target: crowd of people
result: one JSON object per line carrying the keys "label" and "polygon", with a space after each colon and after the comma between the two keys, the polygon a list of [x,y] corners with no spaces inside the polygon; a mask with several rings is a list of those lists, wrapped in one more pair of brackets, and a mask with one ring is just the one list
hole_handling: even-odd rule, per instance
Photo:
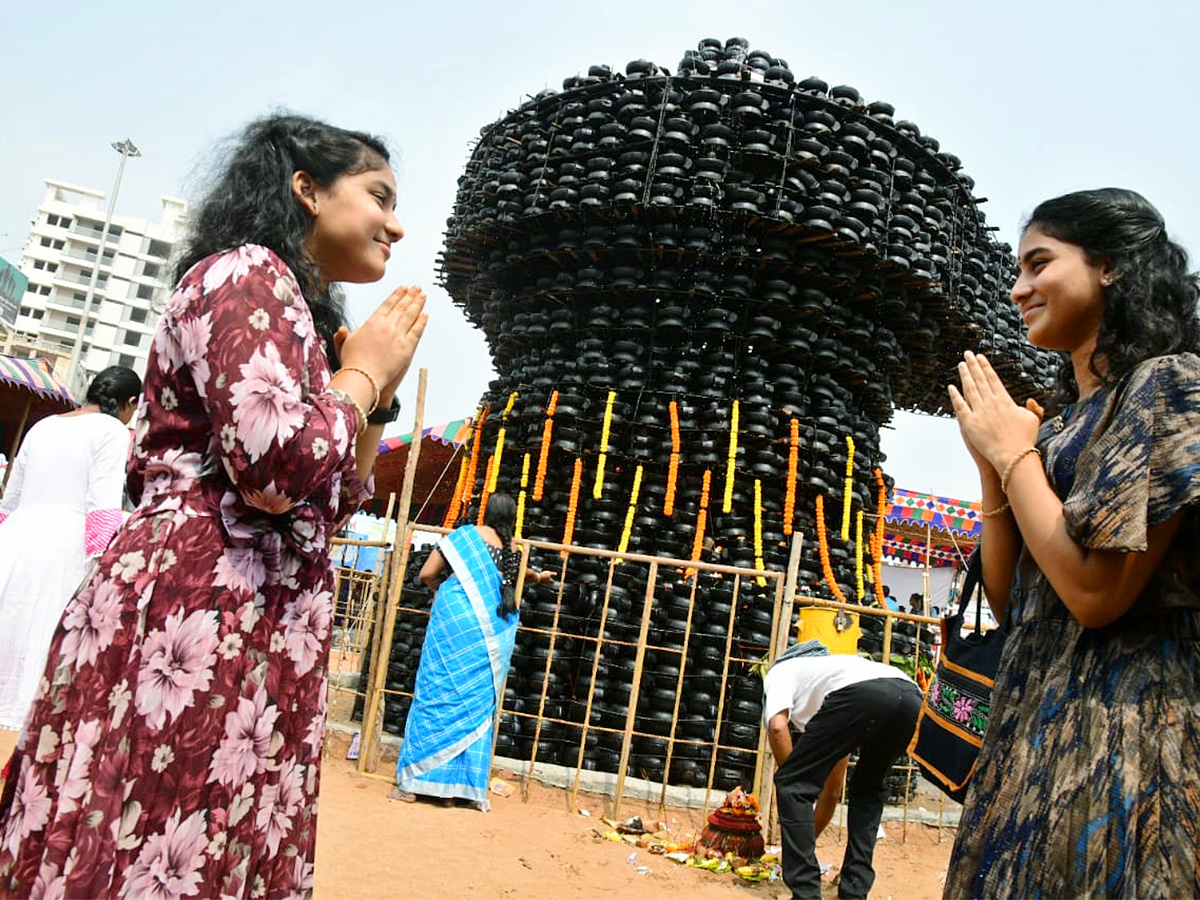
{"label": "crowd of people", "polygon": [[[0,896],[292,896],[311,892],[331,620],[330,538],[365,498],[382,427],[398,414],[394,398],[427,323],[420,287],[396,287],[358,329],[345,325],[338,282],[378,282],[403,231],[395,215],[396,186],[386,146],[374,137],[298,116],[276,115],[249,124],[201,205],[143,377],[119,368],[100,373],[80,411],[43,421],[28,432],[0,507],[0,727],[21,728],[0,792]],[[1200,525],[1200,334],[1197,280],[1154,206],[1131,190],[1105,189],[1069,194],[1038,205],[1022,233],[1013,295],[1035,346],[1062,353],[1062,367],[1047,408],[1011,397],[984,355],[967,351],[948,394],[980,478],[984,520],[980,549],[987,600],[1008,631],[988,727],[946,876],[946,897],[1199,895],[1200,797],[1192,780],[1200,762],[1200,576],[1194,553]],[[910,740],[922,694],[900,670],[805,642],[782,654],[764,676],[764,722],[775,759],[785,882],[798,899],[821,896],[814,847],[837,775],[856,751],[839,897],[867,897],[887,771]],[[459,526],[437,544],[420,576],[436,593],[392,796],[463,801],[486,808],[491,735],[518,620],[513,499],[494,493],[479,526]],[[122,483],[134,510],[122,524]],[[138,407],[132,447],[125,425]]]}

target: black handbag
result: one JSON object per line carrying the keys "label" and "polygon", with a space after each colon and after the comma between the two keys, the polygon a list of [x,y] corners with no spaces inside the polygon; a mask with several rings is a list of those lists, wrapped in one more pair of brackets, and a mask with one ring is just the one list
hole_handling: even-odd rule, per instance
{"label": "black handbag", "polygon": [[[924,697],[908,753],[924,776],[956,801],[963,802],[975,768],[990,714],[991,694],[1003,649],[1006,632],[1003,625],[985,634],[981,627],[983,597],[980,554],[977,548],[969,562],[962,596],[957,612],[942,619],[942,653],[932,681]],[[973,630],[964,635],[961,627],[967,607],[974,599],[978,602]]]}

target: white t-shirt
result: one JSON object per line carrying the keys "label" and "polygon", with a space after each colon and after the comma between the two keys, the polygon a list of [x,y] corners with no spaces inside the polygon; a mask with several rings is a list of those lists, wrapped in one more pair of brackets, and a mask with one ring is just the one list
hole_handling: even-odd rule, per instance
{"label": "white t-shirt", "polygon": [[896,667],[854,655],[835,654],[827,656],[798,657],[778,663],[769,670],[764,683],[763,724],[777,714],[788,709],[790,721],[802,732],[828,695],[842,688],[861,682],[883,678],[911,679]]}

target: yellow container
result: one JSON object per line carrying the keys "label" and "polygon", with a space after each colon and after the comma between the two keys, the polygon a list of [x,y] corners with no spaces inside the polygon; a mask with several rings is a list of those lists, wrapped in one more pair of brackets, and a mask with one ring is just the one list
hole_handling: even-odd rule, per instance
{"label": "yellow container", "polygon": [[859,624],[859,615],[841,610],[813,607],[802,607],[800,611],[797,641],[803,641],[813,639],[819,640],[834,654],[857,655],[857,645],[862,633]]}

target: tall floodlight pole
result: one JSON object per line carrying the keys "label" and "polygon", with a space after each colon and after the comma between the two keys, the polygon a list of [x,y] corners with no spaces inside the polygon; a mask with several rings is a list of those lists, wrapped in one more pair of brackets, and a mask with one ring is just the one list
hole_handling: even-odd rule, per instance
{"label": "tall floodlight pole", "polygon": [[126,162],[129,157],[140,157],[142,154],[129,138],[110,144],[121,156],[104,223],[99,239],[99,246],[89,282],[83,306],[83,313],[80,320],[68,370],[67,383],[72,391],[76,390],[75,381],[80,365],[86,328],[88,323],[101,266],[103,262],[105,247]]}

